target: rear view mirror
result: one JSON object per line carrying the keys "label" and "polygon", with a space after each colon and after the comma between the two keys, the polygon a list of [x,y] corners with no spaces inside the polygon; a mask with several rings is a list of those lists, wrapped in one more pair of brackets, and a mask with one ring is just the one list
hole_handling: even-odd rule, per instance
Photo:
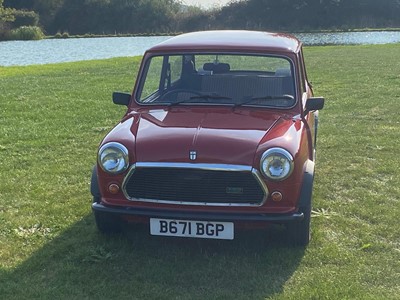
{"label": "rear view mirror", "polygon": [[127,106],[129,103],[131,98],[131,94],[122,92],[114,92],[112,97],[113,101],[113,103],[119,105],[123,105]]}
{"label": "rear view mirror", "polygon": [[313,98],[308,98],[306,102],[305,110],[304,114],[306,115],[307,114],[311,111],[321,110],[324,106],[324,98],[322,97],[311,97]]}

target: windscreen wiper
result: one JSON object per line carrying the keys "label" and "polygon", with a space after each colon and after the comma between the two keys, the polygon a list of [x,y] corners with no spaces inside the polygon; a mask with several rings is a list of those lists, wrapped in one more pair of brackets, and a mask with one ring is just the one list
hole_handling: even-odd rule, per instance
{"label": "windscreen wiper", "polygon": [[193,103],[191,100],[190,102],[191,98],[185,98],[185,99],[173,102],[171,102],[165,103],[169,106],[174,106],[184,103]]}
{"label": "windscreen wiper", "polygon": [[202,99],[229,99],[227,100],[232,99],[231,97],[223,96],[216,94],[198,94],[200,95],[196,95],[189,97],[191,98],[187,98],[174,102],[168,103],[168,106],[173,106],[186,103],[191,103],[191,104],[195,103],[199,103],[191,100]]}
{"label": "windscreen wiper", "polygon": [[253,103],[253,102],[257,102],[261,100],[264,101],[271,101],[283,99],[288,100],[295,100],[293,96],[285,94],[286,95],[270,95],[253,97],[245,101],[234,105],[234,107],[238,107]]}

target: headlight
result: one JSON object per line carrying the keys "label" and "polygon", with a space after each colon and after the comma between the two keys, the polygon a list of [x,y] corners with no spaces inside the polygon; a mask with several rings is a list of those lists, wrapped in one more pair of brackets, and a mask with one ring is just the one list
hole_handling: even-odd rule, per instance
{"label": "headlight", "polygon": [[293,170],[293,157],[289,152],[284,149],[280,148],[271,148],[264,152],[261,159],[260,166],[263,175],[272,180],[276,180],[277,181],[286,179],[290,175]]}
{"label": "headlight", "polygon": [[127,169],[129,165],[129,160],[128,151],[126,147],[119,143],[114,142],[110,142],[102,146],[99,151],[98,156],[98,160],[99,164],[104,171],[113,174],[117,174],[121,173]]}

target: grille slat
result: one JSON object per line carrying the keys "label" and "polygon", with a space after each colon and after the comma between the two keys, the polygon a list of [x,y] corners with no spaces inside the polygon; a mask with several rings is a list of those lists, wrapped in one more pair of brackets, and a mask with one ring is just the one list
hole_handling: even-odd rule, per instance
{"label": "grille slat", "polygon": [[260,204],[264,198],[264,192],[257,180],[251,172],[243,171],[231,171],[170,168],[152,168],[136,168],[125,184],[124,188],[127,195],[132,199],[169,201],[173,202],[204,203],[220,203],[227,204],[232,203]]}

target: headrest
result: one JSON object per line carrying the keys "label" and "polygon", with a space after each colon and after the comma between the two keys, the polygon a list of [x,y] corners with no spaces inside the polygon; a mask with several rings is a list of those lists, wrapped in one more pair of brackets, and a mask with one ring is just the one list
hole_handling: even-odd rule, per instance
{"label": "headrest", "polygon": [[226,63],[216,63],[218,64],[210,63],[206,63],[203,65],[203,69],[206,71],[213,71],[213,73],[225,73],[230,71],[230,65]]}
{"label": "headrest", "polygon": [[284,68],[280,68],[275,71],[275,76],[291,76],[291,70],[289,69]]}

